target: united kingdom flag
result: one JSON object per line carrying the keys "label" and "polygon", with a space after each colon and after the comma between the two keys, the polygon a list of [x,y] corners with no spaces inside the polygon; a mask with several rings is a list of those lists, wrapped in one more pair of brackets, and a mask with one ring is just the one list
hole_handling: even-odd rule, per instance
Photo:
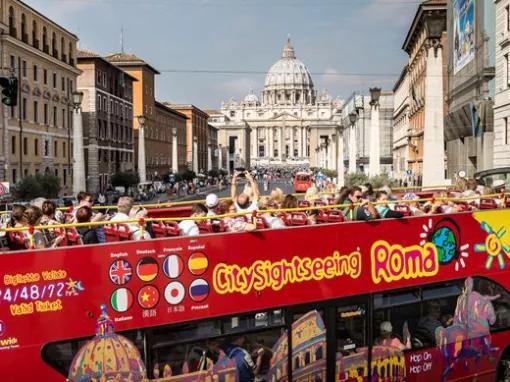
{"label": "united kingdom flag", "polygon": [[109,277],[113,283],[119,285],[123,285],[129,282],[132,276],[132,266],[128,261],[124,260],[115,260],[111,265],[109,271]]}

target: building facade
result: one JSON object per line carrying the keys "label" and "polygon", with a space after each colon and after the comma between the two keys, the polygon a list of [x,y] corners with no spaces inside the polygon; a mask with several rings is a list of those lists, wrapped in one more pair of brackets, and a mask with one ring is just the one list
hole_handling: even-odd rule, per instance
{"label": "building facade", "polygon": [[218,128],[208,123],[208,170],[214,169],[216,170],[220,169],[219,164],[219,157],[218,134]]}
{"label": "building facade", "polygon": [[495,65],[495,8],[494,1],[457,0],[448,2],[448,113],[445,119],[445,127],[446,147],[448,155],[448,175],[451,179],[460,171],[465,171],[470,177],[477,171],[491,168],[493,164],[493,151],[494,135],[493,112]]}
{"label": "building facade", "polygon": [[83,92],[82,110],[84,141],[85,169],[87,190],[94,193],[105,191],[110,184],[111,176],[117,172],[134,170],[133,122],[133,83],[135,79],[97,54],[87,51],[79,50],[77,53],[78,67],[83,73],[78,77],[78,90]]}
{"label": "building facade", "polygon": [[495,87],[494,124],[494,136],[493,163],[494,167],[503,167],[510,166],[510,0],[495,0],[496,12],[496,37],[495,54],[496,58]]}
{"label": "building facade", "polygon": [[[370,146],[373,135],[371,116],[371,97],[360,94],[354,94],[345,101],[342,111],[342,119],[344,147],[344,165],[348,172],[360,172],[368,174],[370,157]],[[379,101],[379,133],[380,141],[379,160],[381,172],[391,175],[393,166],[392,151],[393,99],[393,93],[389,92],[382,92]],[[356,115],[356,121],[352,124],[350,118],[351,113]],[[350,164],[352,158],[355,160]]]}
{"label": "building facade", "polygon": [[233,99],[222,103],[219,113],[211,115],[210,123],[219,128],[218,139],[221,160],[226,169],[230,171],[236,167],[245,167],[261,165],[306,165],[336,169],[336,158],[331,143],[335,141],[341,117],[342,100],[337,99],[333,100],[325,91],[317,95],[310,72],[303,62],[296,58],[295,51],[289,39],[283,49],[282,57],[271,67],[266,75],[264,88],[261,94],[261,100],[251,91],[240,103]]}
{"label": "building facade", "polygon": [[431,186],[437,186],[445,184],[444,120],[446,106],[444,101],[446,85],[447,42],[446,25],[447,0],[427,0],[420,4],[414,18],[402,48],[408,55],[409,107],[408,111],[409,121],[409,134],[408,143],[410,147],[408,163],[411,183],[418,185]]}
{"label": "building facade", "polygon": [[186,159],[189,169],[195,171],[195,173],[202,172],[209,170],[208,165],[208,123],[209,115],[204,111],[193,105],[172,104],[172,103],[165,102],[164,104],[169,107],[186,116]]}
{"label": "building facade", "polygon": [[[150,152],[147,153],[147,163],[149,169],[154,169],[153,178],[159,174],[161,176],[175,169],[173,161],[174,144],[177,144],[177,172],[183,172],[186,168],[186,130],[187,116],[157,101],[156,102],[156,128],[151,130],[151,134],[146,133],[146,140],[151,139],[154,141],[150,144],[151,148],[159,144],[160,148],[157,152],[157,156]],[[166,147],[171,150],[164,154]]]}
{"label": "building facade", "polygon": [[145,164],[147,180],[161,179],[168,172],[172,169],[173,122],[176,116],[167,110],[166,106],[156,101],[155,96],[155,76],[159,74],[156,69],[140,58],[134,55],[125,53],[116,53],[105,57],[108,61],[117,66],[137,80],[133,85],[133,104],[134,116],[133,120],[135,157],[135,165],[138,170],[138,143],[140,122],[137,116],[143,116],[145,120],[144,125],[145,159]]}
{"label": "building facade", "polygon": [[409,184],[411,180],[411,173],[408,169],[409,154],[411,149],[409,145],[410,136],[409,131],[410,127],[409,122],[409,100],[410,102],[409,85],[408,68],[406,64],[403,70],[393,89],[394,97],[393,128],[393,140],[392,144],[393,158],[393,177],[402,184]]}
{"label": "building facade", "polygon": [[72,94],[76,86],[76,79],[80,72],[76,65],[76,51],[77,37],[21,1],[13,0],[2,0],[0,4],[0,21],[3,72],[4,76],[12,75],[18,78],[18,106],[9,107],[2,104],[3,112],[0,151],[0,178],[14,184],[23,177],[41,172],[52,173],[58,177],[64,193],[72,192]]}

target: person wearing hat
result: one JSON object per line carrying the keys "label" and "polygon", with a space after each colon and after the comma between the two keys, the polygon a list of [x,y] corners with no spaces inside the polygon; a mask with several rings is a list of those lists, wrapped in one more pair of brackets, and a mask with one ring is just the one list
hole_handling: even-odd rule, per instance
{"label": "person wearing hat", "polygon": [[410,349],[411,347],[410,337],[409,332],[405,333],[406,341],[405,339],[406,344],[404,345],[397,336],[392,335],[393,331],[392,325],[390,321],[383,321],[380,325],[380,331],[381,337],[376,341],[378,345],[382,346],[393,347],[397,348],[401,350]]}
{"label": "person wearing hat", "polygon": [[213,193],[209,193],[211,194],[208,194],[205,201],[205,205],[208,211],[206,216],[213,216],[217,215],[217,210],[219,203],[219,199],[217,195]]}

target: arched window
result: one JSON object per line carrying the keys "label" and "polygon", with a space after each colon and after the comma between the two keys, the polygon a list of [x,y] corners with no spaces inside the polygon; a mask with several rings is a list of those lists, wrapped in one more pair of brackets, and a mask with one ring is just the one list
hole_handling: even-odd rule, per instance
{"label": "arched window", "polygon": [[294,370],[300,369],[299,368],[300,366],[299,357],[298,355],[296,358],[295,356],[294,363]]}
{"label": "arched window", "polygon": [[65,42],[63,37],[61,37],[61,55],[61,59],[63,62],[67,62],[67,57],[65,53]]}
{"label": "arched window", "polygon": [[69,54],[69,64],[73,66],[74,66],[73,49],[72,41],[71,43],[70,41],[68,50]]}
{"label": "arched window", "polygon": [[49,48],[48,41],[47,28],[45,27],[43,27],[43,32],[42,41],[43,51],[48,54],[49,54]]}
{"label": "arched window", "polygon": [[52,34],[52,39],[51,43],[52,47],[52,53],[53,57],[58,58],[58,54],[57,43],[56,33],[54,31]]}
{"label": "arched window", "polygon": [[28,43],[28,36],[26,22],[26,15],[23,13],[21,17],[21,38],[24,43]]}
{"label": "arched window", "polygon": [[311,360],[310,351],[306,351],[304,359],[304,362],[305,366],[310,364],[311,362]]}
{"label": "arched window", "polygon": [[14,37],[17,37],[16,28],[16,22],[14,9],[11,5],[11,7],[9,7],[9,34]]}
{"label": "arched window", "polygon": [[38,29],[37,22],[34,20],[32,24],[32,44],[34,48],[39,49]]}
{"label": "arched window", "polygon": [[321,360],[323,357],[323,349],[321,345],[320,345],[316,348],[315,353],[315,361]]}

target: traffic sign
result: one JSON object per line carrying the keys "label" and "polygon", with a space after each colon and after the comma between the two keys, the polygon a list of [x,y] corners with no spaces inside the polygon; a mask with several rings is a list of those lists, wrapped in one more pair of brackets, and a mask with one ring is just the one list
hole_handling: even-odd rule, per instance
{"label": "traffic sign", "polygon": [[411,169],[407,169],[406,172],[406,173],[408,176],[412,175],[412,170]]}

